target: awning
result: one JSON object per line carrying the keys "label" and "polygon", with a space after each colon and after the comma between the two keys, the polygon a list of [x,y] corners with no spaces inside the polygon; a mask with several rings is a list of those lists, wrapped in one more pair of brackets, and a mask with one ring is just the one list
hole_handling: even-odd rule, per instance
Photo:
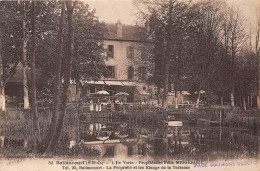
{"label": "awning", "polygon": [[122,82],[120,81],[104,81],[106,85],[110,85],[123,86]]}
{"label": "awning", "polygon": [[104,85],[105,84],[104,81],[85,81],[85,83],[90,84]]}
{"label": "awning", "polygon": [[138,83],[136,82],[134,82],[122,81],[123,85],[126,86],[138,86]]}
{"label": "awning", "polygon": [[140,96],[141,95],[144,95],[149,96],[151,94],[145,91],[139,91]]}

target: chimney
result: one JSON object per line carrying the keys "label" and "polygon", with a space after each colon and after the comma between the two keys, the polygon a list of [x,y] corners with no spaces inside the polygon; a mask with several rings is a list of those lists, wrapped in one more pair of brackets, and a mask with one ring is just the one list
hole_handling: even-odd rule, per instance
{"label": "chimney", "polygon": [[123,38],[122,37],[122,25],[120,21],[118,19],[116,26],[116,31],[117,37]]}

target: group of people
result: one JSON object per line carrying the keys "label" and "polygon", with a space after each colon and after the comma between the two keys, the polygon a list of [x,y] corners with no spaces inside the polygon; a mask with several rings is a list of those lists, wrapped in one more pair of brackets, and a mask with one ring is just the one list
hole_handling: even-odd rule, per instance
{"label": "group of people", "polygon": [[116,109],[122,107],[123,107],[124,102],[123,101],[118,99],[114,100],[114,102],[109,99],[103,104],[101,103],[99,99],[98,99],[96,103],[95,104],[91,98],[89,105],[90,112],[91,111],[102,111],[102,105],[105,105],[108,111],[109,110]]}
{"label": "group of people", "polygon": [[95,111],[93,110],[98,111],[102,111],[101,103],[98,98],[98,102],[94,105],[93,101],[91,98],[89,107],[90,111]]}

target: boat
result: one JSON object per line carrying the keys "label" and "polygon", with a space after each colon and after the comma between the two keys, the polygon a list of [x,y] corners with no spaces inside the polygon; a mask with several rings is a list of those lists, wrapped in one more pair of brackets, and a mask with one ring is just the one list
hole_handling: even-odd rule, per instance
{"label": "boat", "polygon": [[128,137],[128,134],[123,134],[119,132],[115,132],[115,136],[121,139],[124,138]]}
{"label": "boat", "polygon": [[109,139],[109,136],[99,136],[101,137],[97,137],[95,138],[101,141],[104,141]]}
{"label": "boat", "polygon": [[96,139],[97,139],[101,141],[103,141],[108,140],[111,134],[111,132],[107,131],[100,131],[102,132],[97,132],[96,136],[97,134]]}

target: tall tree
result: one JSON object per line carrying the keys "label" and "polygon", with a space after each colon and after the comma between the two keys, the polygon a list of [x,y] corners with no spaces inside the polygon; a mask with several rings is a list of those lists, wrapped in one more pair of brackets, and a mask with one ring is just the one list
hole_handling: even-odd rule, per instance
{"label": "tall tree", "polygon": [[252,53],[251,49],[244,49],[249,47],[244,47],[241,51],[236,61],[235,72],[235,92],[237,97],[242,100],[242,104],[241,105],[242,109],[246,110],[247,108],[247,103],[246,103],[248,95],[253,89],[254,91],[256,86],[257,70],[257,59],[253,52]]}
{"label": "tall tree", "polygon": [[171,55],[171,39],[172,23],[172,16],[173,6],[173,2],[174,1],[170,0],[169,6],[168,19],[166,29],[166,49],[164,59],[164,64],[165,69],[164,78],[164,86],[163,103],[163,108],[167,108],[168,106],[168,102],[169,84],[169,59]]}
{"label": "tall tree", "polygon": [[27,62],[27,48],[28,38],[26,32],[27,32],[26,23],[27,10],[26,7],[27,2],[24,1],[23,4],[23,21],[22,19],[23,25],[23,57],[22,61],[23,67],[22,71],[23,79],[23,87],[24,103],[24,109],[29,109],[30,107],[29,101],[29,97],[27,81],[27,71],[28,67]]}
{"label": "tall tree", "polygon": [[202,89],[209,91],[209,82],[214,70],[215,65],[214,64],[216,60],[218,47],[218,37],[220,32],[219,26],[220,28],[221,19],[220,4],[216,4],[209,1],[200,3],[196,4],[190,10],[192,19],[189,27],[189,40],[193,45],[189,47],[189,54],[190,58],[188,60],[188,68],[190,68],[190,78],[192,87],[191,88],[192,93],[196,96],[195,104],[198,109]]}
{"label": "tall tree", "polygon": [[0,24],[0,111],[4,111],[6,110],[5,103],[5,88],[6,84],[11,77],[16,73],[16,68],[19,62],[22,55],[22,34],[21,28],[22,30],[21,13],[21,9],[18,3],[17,2],[7,1],[1,1],[0,4],[0,19],[1,17]]}
{"label": "tall tree", "polygon": [[[5,107],[5,96],[4,87],[3,72],[3,59],[1,51],[0,54],[0,103],[1,111],[5,111],[6,110]],[[2,31],[0,28],[0,47],[2,50],[2,38],[1,33],[2,35]]]}
{"label": "tall tree", "polygon": [[54,136],[57,124],[57,120],[59,115],[59,102],[61,78],[62,57],[63,47],[64,41],[63,43],[64,35],[64,30],[65,10],[65,1],[63,0],[60,2],[62,3],[61,8],[61,13],[60,17],[58,38],[59,38],[58,44],[58,48],[56,62],[55,82],[54,87],[54,93],[53,108],[53,112],[50,126],[47,134],[44,140],[42,145],[39,150],[40,152],[44,152],[47,149],[51,142]]}
{"label": "tall tree", "polygon": [[257,15],[257,19],[256,34],[256,43],[255,41],[256,45],[255,43],[256,50],[255,48],[256,54],[256,55],[258,67],[257,74],[258,72],[257,81],[258,79],[257,84],[257,109],[260,109],[260,9],[257,10],[259,10]]}
{"label": "tall tree", "polygon": [[74,8],[76,4],[77,1],[76,1],[68,0],[70,1],[66,1],[67,14],[68,24],[68,50],[66,60],[65,76],[63,88],[62,101],[62,107],[58,120],[56,128],[56,131],[52,139],[51,140],[50,147],[50,151],[53,151],[59,139],[61,132],[66,112],[68,97],[68,91],[70,83],[71,78],[72,62],[73,57],[74,53],[74,20],[73,16]]}
{"label": "tall tree", "polygon": [[94,80],[101,78],[101,76],[105,74],[105,63],[104,46],[103,42],[106,31],[104,23],[100,23],[94,14],[95,14],[95,11],[90,11],[88,5],[83,2],[77,2],[77,5],[75,7],[74,17],[75,21],[75,46],[73,59],[72,64],[72,79],[75,79],[76,82],[77,92],[78,95],[80,85],[80,81],[93,79]]}
{"label": "tall tree", "polygon": [[224,13],[223,17],[222,26],[222,35],[219,37],[223,40],[222,44],[223,43],[225,59],[224,59],[227,70],[226,71],[226,77],[226,81],[229,85],[230,102],[232,107],[236,106],[235,105],[235,99],[234,95],[235,91],[235,70],[236,66],[235,65],[241,49],[241,45],[243,44],[245,40],[245,36],[243,24],[243,21],[239,12],[232,7],[225,6],[223,9],[223,13]]}
{"label": "tall tree", "polygon": [[36,47],[35,49],[36,43],[36,29],[35,20],[36,20],[35,16],[36,5],[36,1],[32,1],[31,6],[31,20],[32,34],[31,53],[31,84],[32,108],[33,116],[34,134],[37,147],[41,141],[40,125],[39,120],[39,116],[37,108],[37,104],[36,89],[36,76],[35,57],[35,53]]}
{"label": "tall tree", "polygon": [[[151,27],[155,34],[154,39],[155,44],[154,49],[154,61],[155,65],[154,74],[151,78],[152,82],[157,86],[159,91],[161,87],[164,89],[163,98],[163,107],[166,108],[168,104],[168,97],[169,89],[171,86],[173,78],[172,77],[173,74],[169,71],[169,68],[177,68],[178,63],[177,65],[174,61],[178,59],[175,46],[178,42],[175,43],[176,39],[177,41],[175,31],[177,30],[176,21],[181,18],[182,15],[185,11],[190,3],[189,0],[183,2],[176,0],[164,1],[142,0],[136,0],[135,2],[137,6],[140,10],[140,14],[145,18],[146,22],[149,15]],[[178,46],[179,51],[178,55],[182,54],[181,53],[180,46]],[[177,73],[180,74],[180,72]]]}

